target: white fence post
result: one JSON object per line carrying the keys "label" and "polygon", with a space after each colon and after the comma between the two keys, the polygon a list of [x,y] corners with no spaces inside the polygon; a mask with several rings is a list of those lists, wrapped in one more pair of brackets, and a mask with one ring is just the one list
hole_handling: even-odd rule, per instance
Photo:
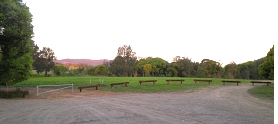
{"label": "white fence post", "polygon": [[38,84],[37,86],[37,97],[38,95]]}

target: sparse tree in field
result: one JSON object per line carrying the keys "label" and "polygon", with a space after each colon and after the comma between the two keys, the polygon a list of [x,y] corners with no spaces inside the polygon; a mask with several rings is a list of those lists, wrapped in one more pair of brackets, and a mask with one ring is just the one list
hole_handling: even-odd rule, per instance
{"label": "sparse tree in field", "polygon": [[56,60],[56,58],[54,52],[51,48],[46,47],[42,47],[44,48],[38,52],[37,53],[36,58],[33,59],[35,59],[33,64],[34,70],[35,68],[37,72],[39,75],[39,73],[44,71],[45,72],[45,76],[47,76],[47,74],[50,70],[54,68],[55,63],[52,61]]}
{"label": "sparse tree in field", "polygon": [[265,61],[261,64],[260,64],[258,68],[259,70],[260,75],[266,78],[267,79],[273,80],[274,78],[274,44],[273,46],[267,54]]}
{"label": "sparse tree in field", "polygon": [[[123,46],[118,48],[118,50],[117,57],[111,62],[111,66],[110,68],[111,72],[116,72],[116,75],[122,74],[120,75],[125,76],[134,76],[136,69],[137,59],[135,51],[134,53],[130,46],[125,45]],[[121,71],[123,72],[118,72]],[[118,60],[115,60],[116,59]]]}
{"label": "sparse tree in field", "polygon": [[0,26],[3,26],[5,28],[4,32],[0,36],[0,84],[3,85],[7,84],[12,85],[21,81],[27,80],[30,77],[32,69],[32,58],[31,54],[32,50],[32,46],[31,46],[33,34],[32,17],[31,13],[29,12],[29,8],[20,0],[1,0],[0,5]]}

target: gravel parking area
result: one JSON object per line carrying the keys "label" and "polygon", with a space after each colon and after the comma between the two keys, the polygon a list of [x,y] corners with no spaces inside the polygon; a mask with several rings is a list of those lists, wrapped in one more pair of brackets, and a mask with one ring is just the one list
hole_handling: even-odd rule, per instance
{"label": "gravel parking area", "polygon": [[202,90],[190,93],[186,92],[170,93],[119,93],[91,90],[85,90],[80,93],[79,91],[75,90],[75,92],[71,94],[71,90],[64,90],[41,95],[38,97],[33,93],[36,91],[31,91],[31,95],[23,99],[0,99],[0,123],[6,124],[15,123],[38,124],[42,123],[57,124],[77,124],[98,123],[102,124],[113,123],[120,123],[118,124],[129,123],[143,124],[150,123],[161,123],[182,124],[186,123],[195,124],[237,124],[241,123],[260,124],[274,124],[274,101],[265,101],[255,98],[246,91],[254,86],[250,84],[242,84],[238,86],[234,85],[226,85]]}

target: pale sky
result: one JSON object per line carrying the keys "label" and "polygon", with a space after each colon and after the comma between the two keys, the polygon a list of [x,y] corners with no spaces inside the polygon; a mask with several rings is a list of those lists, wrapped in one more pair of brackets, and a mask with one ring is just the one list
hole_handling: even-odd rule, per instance
{"label": "pale sky", "polygon": [[53,49],[58,59],[64,59],[68,58],[75,59],[108,59],[113,60],[116,56],[118,47],[129,44],[138,57],[159,57],[170,62],[176,56],[187,57],[192,58],[192,61],[201,62],[202,59],[210,59],[215,61],[219,61],[225,65],[233,61],[238,64],[249,61],[255,60],[265,56],[274,43],[278,41],[278,6],[277,1],[273,0],[228,0],[136,0],[68,0],[24,0],[29,8],[33,16],[34,36],[35,43],[42,49],[42,47],[49,47]]}

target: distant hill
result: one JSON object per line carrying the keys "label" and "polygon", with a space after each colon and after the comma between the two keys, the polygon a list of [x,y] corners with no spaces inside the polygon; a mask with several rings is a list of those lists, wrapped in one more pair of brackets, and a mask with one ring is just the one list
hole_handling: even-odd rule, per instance
{"label": "distant hill", "polygon": [[84,59],[63,59],[61,60],[54,60],[54,62],[64,64],[84,64],[92,66],[95,66],[103,64],[104,61],[111,61],[106,59],[98,60]]}

